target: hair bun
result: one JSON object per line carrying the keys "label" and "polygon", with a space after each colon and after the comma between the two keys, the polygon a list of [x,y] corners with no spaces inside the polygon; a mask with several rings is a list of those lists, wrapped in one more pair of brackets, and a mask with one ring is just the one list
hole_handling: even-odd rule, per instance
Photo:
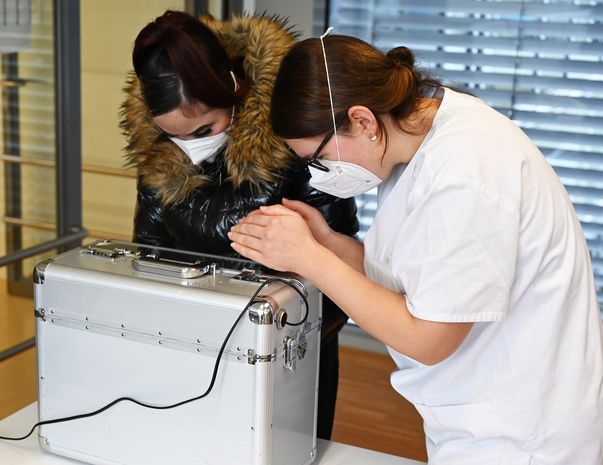
{"label": "hair bun", "polygon": [[411,68],[414,66],[415,60],[413,52],[408,48],[404,46],[401,46],[394,48],[387,52],[387,57],[397,66],[405,66]]}

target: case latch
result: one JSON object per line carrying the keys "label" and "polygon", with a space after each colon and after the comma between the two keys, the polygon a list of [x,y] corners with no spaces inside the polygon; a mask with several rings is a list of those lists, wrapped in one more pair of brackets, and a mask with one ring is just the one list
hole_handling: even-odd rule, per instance
{"label": "case latch", "polygon": [[230,278],[232,280],[246,281],[249,282],[262,283],[269,279],[275,277],[269,275],[263,274],[251,269],[243,269],[240,273]]}
{"label": "case latch", "polygon": [[[248,269],[242,269],[240,273],[230,278],[232,280],[251,282],[258,283],[262,283],[270,279],[274,279],[277,275],[272,275],[261,273],[259,271]],[[278,276],[280,281],[286,282],[290,285],[294,287],[302,294],[306,296],[308,295],[307,291],[303,283],[299,279],[288,277]]]}
{"label": "case latch", "polygon": [[101,258],[108,259],[114,262],[119,258],[124,257],[134,257],[139,256],[137,252],[126,248],[118,247],[110,240],[99,240],[89,245],[81,247],[80,254]]}
{"label": "case latch", "polygon": [[284,336],[283,341],[284,367],[294,372],[296,368],[296,361],[304,359],[308,345],[304,333],[298,331],[296,334]]}

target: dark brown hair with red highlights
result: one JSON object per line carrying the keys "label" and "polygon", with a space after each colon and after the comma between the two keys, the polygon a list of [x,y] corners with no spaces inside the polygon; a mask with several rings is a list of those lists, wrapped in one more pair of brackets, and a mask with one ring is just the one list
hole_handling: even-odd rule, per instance
{"label": "dark brown hair with red highlights", "polygon": [[234,69],[223,47],[213,33],[196,18],[183,12],[167,11],[163,15],[157,18],[142,29],[135,40],[133,55],[133,64],[135,72],[141,84],[142,96],[151,114],[157,116],[179,108],[185,108],[199,102],[213,108],[226,108],[238,104],[247,90],[246,82],[241,78],[239,88],[234,91],[234,82],[230,73]]}
{"label": "dark brown hair with red highlights", "polygon": [[[442,83],[423,74],[414,67],[414,56],[409,48],[398,47],[385,54],[362,40],[350,36],[332,35],[324,38],[324,42],[331,85],[336,123],[344,131],[349,125],[347,110],[354,105],[363,105],[373,112],[386,139],[382,117],[388,114],[401,129],[404,120],[417,110],[422,98],[432,95]],[[284,139],[295,139],[313,137],[326,133],[333,125],[322,47],[319,39],[313,38],[298,42],[284,58],[277,76],[271,102],[271,120],[274,132]]]}

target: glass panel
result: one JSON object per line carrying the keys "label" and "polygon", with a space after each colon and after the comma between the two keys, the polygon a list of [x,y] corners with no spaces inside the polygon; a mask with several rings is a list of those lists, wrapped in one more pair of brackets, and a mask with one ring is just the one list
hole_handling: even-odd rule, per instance
{"label": "glass panel", "polygon": [[[183,0],[159,0],[151,2],[147,0],[105,0],[81,2],[82,112],[82,184],[83,224],[92,236],[97,235],[131,241],[136,195],[136,180],[134,171],[130,170],[130,178],[110,173],[124,168],[123,149],[126,143],[118,124],[119,109],[124,97],[123,89],[127,74],[132,68],[131,57],[134,41],[139,31],[148,23],[168,10],[183,10],[187,3]],[[111,24],[111,34],[107,35],[107,24]]]}
{"label": "glass panel", "polygon": [[[13,41],[12,50],[1,48],[2,74],[2,172],[4,183],[2,202],[4,207],[2,227],[4,236],[2,255],[17,251],[55,237],[55,232],[34,227],[25,229],[18,221],[22,219],[33,224],[39,222],[52,224],[56,223],[55,202],[55,139],[53,1],[49,0],[38,0],[34,2],[25,0],[16,1],[2,0],[0,6],[6,22],[20,32],[10,31],[5,34],[18,34],[21,40]],[[1,269],[2,277],[8,277],[10,291],[31,294],[31,263],[18,263]],[[0,26],[0,36],[4,32]]]}

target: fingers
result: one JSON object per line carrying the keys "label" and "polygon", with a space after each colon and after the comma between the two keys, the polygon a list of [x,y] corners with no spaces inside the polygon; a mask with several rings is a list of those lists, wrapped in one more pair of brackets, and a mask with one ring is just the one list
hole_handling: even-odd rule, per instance
{"label": "fingers", "polygon": [[236,252],[245,257],[256,262],[266,266],[274,270],[281,271],[288,271],[286,268],[277,263],[274,263],[267,259],[262,253],[258,251],[244,246],[239,243],[233,242],[230,245]]}
{"label": "fingers", "polygon": [[227,233],[231,242],[231,247],[242,256],[263,264],[273,269],[283,271],[294,271],[300,259],[308,245],[314,243],[314,239],[312,233],[304,219],[297,213],[280,206],[280,208],[269,208],[270,210],[285,211],[290,213],[270,215],[254,212],[243,218]]}
{"label": "fingers", "polygon": [[289,215],[287,216],[295,215],[298,213],[290,209],[281,204],[274,204],[276,205],[264,206],[260,206],[260,211],[261,209],[262,214],[273,216],[278,215]]}
{"label": "fingers", "polygon": [[231,246],[236,252],[245,257],[256,262],[266,264],[262,262],[262,254],[256,250],[253,249],[236,242],[231,242]]}
{"label": "fingers", "polygon": [[233,226],[230,231],[238,233],[242,235],[246,235],[251,236],[257,238],[261,238],[264,230],[265,230],[265,225],[260,224],[243,219],[238,224]]}
{"label": "fingers", "polygon": [[239,224],[244,223],[252,223],[260,225],[267,225],[268,219],[259,209],[251,212],[243,217],[239,218],[238,222]]}
{"label": "fingers", "polygon": [[260,235],[256,236],[250,235],[246,233],[241,232],[241,229],[239,225],[238,231],[233,228],[227,235],[231,241],[242,245],[246,247],[257,251],[261,251],[262,245],[263,240]]}
{"label": "fingers", "polygon": [[230,240],[232,241],[230,245],[239,254],[249,259],[262,264],[272,269],[280,271],[288,271],[286,268],[273,259],[270,259],[270,252],[264,253],[263,244],[263,240],[252,236],[231,230],[227,234]]}
{"label": "fingers", "polygon": [[266,206],[260,206],[259,209],[253,211],[240,220],[246,220],[263,221],[260,219],[262,215],[272,216],[281,215],[292,215],[299,214],[305,217],[309,216],[317,212],[315,208],[301,201],[287,199],[283,197],[282,204],[277,204]]}
{"label": "fingers", "polygon": [[[230,230],[239,230],[239,232],[244,231],[257,236],[256,232],[259,232],[259,228],[264,228],[270,225],[274,217],[264,215],[258,211],[258,213],[252,213],[246,216],[239,219],[237,224],[233,225]],[[244,226],[247,229],[240,229]]]}
{"label": "fingers", "polygon": [[251,212],[238,220],[238,224],[247,223],[252,223],[264,226],[268,225],[272,221],[271,217],[278,216],[297,216],[297,213],[281,205],[273,205],[269,206],[260,206],[260,208]]}
{"label": "fingers", "polygon": [[287,208],[298,213],[305,218],[310,218],[316,212],[315,208],[301,201],[291,200],[287,199],[283,199],[283,205]]}

